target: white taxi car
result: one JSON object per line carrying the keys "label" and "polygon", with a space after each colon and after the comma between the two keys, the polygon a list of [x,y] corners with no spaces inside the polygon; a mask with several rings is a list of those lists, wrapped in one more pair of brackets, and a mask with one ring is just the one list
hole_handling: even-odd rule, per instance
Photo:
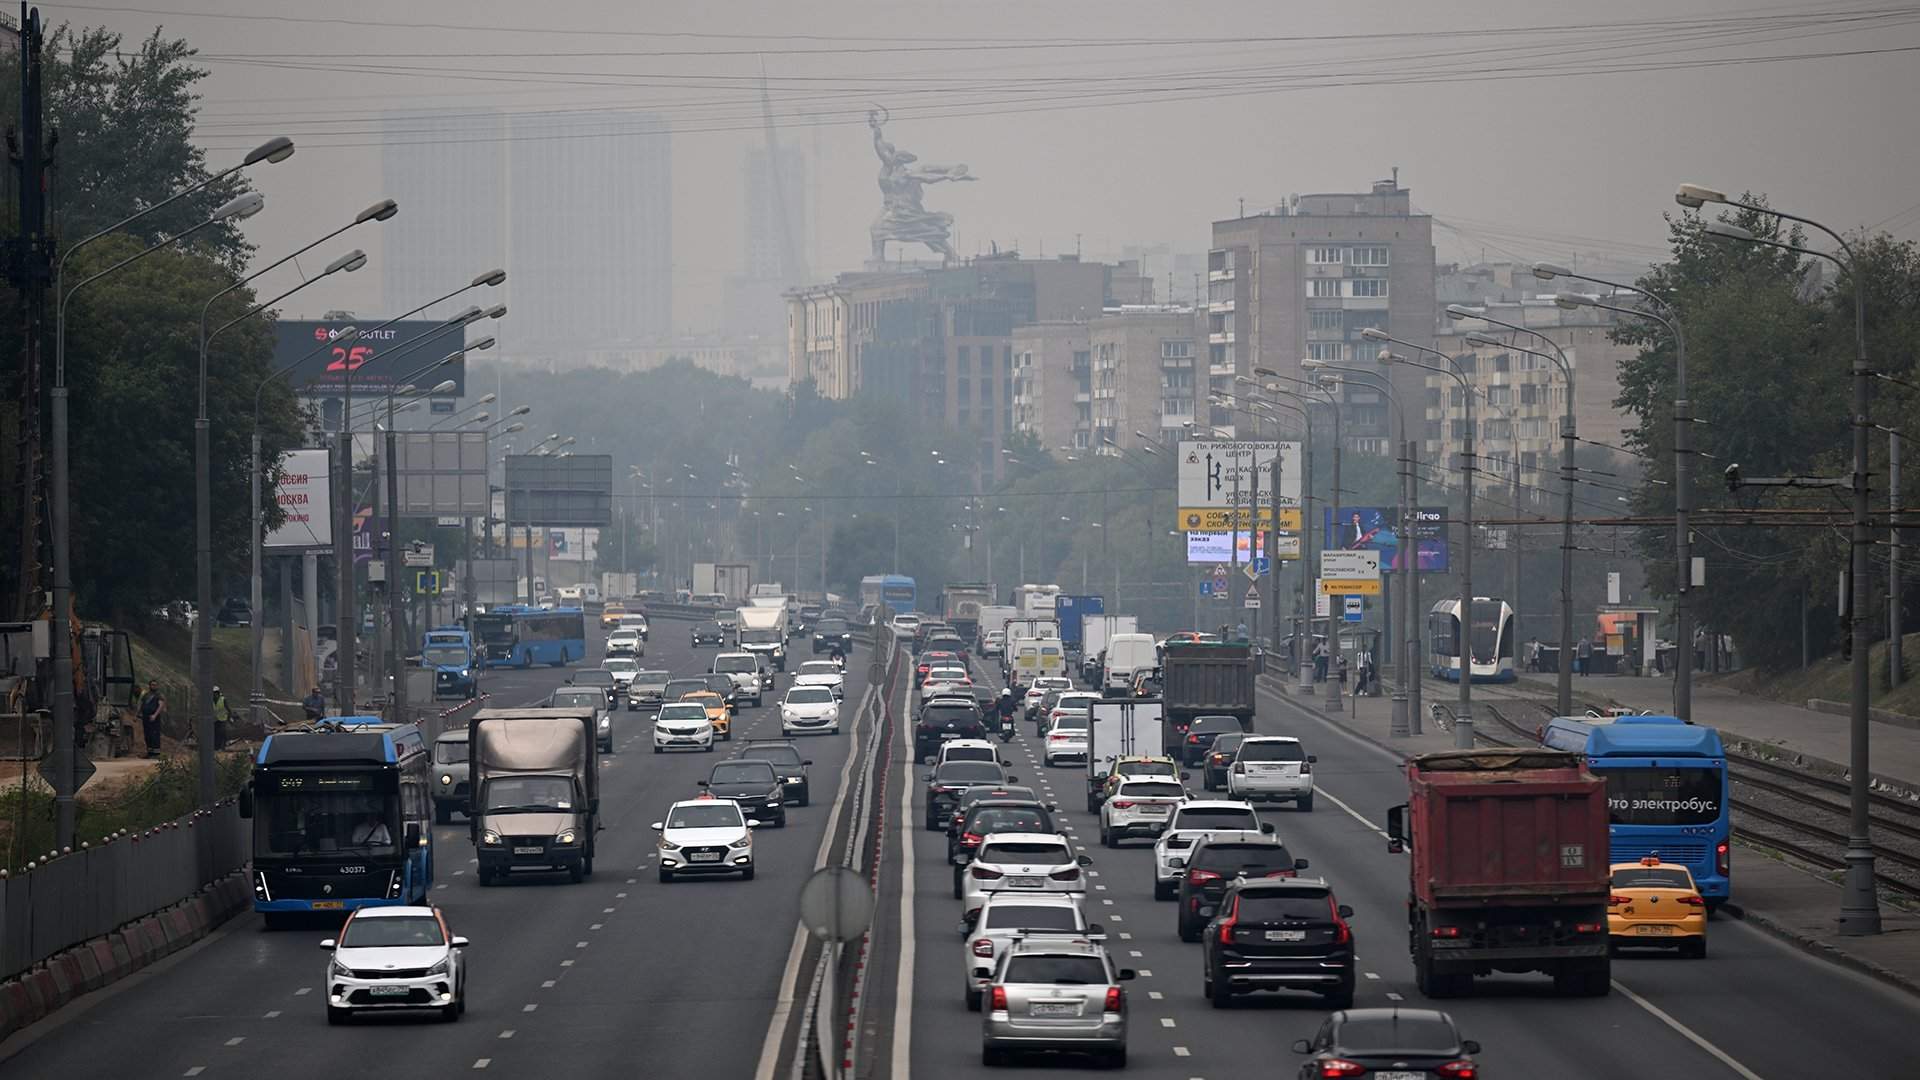
{"label": "white taxi car", "polygon": [[753,840],[752,831],[759,823],[747,820],[736,801],[708,796],[677,802],[670,807],[665,821],[651,823],[651,828],[660,834],[656,845],[659,858],[658,875],[662,883],[669,883],[678,875],[737,873],[743,881],[754,878]]}
{"label": "white taxi car", "polygon": [[782,735],[789,736],[805,733],[839,734],[841,728],[838,700],[830,688],[816,685],[797,685],[789,687],[780,705]]}
{"label": "white taxi car", "polygon": [[653,748],[656,754],[670,750],[697,750],[708,752],[713,751],[714,729],[705,705],[698,702],[670,702],[662,705],[654,723]]}
{"label": "white taxi car", "polygon": [[793,686],[826,686],[837,698],[844,697],[844,670],[842,666],[831,661],[807,661],[801,664],[793,680]]}

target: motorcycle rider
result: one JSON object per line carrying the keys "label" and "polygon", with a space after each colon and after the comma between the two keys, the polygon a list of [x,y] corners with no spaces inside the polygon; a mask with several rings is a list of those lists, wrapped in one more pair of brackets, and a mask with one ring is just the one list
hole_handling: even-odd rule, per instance
{"label": "motorcycle rider", "polygon": [[1009,737],[1015,730],[1014,714],[1016,707],[1016,703],[1010,688],[1003,688],[999,698],[994,708],[999,720],[999,726],[1004,738]]}

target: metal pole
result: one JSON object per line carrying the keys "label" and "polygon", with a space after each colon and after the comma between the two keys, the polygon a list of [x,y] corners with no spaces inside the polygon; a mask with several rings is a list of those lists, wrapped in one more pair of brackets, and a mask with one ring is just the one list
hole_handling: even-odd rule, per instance
{"label": "metal pole", "polygon": [[[1407,729],[1410,737],[1423,734],[1423,701],[1421,641],[1420,581],[1417,564],[1418,538],[1414,537],[1415,555],[1406,569],[1405,637],[1402,652],[1403,659],[1409,666],[1410,677],[1405,680],[1407,695]],[[1407,490],[1407,503],[1418,517],[1418,473],[1415,467],[1418,440],[1407,438],[1404,442],[1406,469],[1404,484]]]}
{"label": "metal pole", "polygon": [[[264,628],[262,547],[263,515],[261,504],[261,441],[257,423],[250,437],[250,503],[251,507],[250,562],[250,585],[249,602],[251,606],[250,629],[251,684],[249,698],[249,726],[259,726],[262,721]],[[290,654],[290,642],[283,642],[283,653]]]}
{"label": "metal pole", "polygon": [[1850,819],[1846,855],[1845,890],[1838,925],[1841,934],[1851,936],[1878,934],[1882,926],[1874,878],[1875,857],[1871,846],[1869,808],[1870,761],[1869,672],[1870,623],[1866,614],[1872,540],[1870,534],[1869,384],[1873,374],[1868,364],[1864,331],[1864,283],[1857,271],[1853,276],[1856,331],[1856,354],[1853,365],[1853,457],[1851,551],[1851,627],[1852,637],[1850,727]]}
{"label": "metal pole", "polygon": [[[1329,395],[1328,401],[1333,417],[1332,523],[1334,531],[1333,540],[1338,545],[1341,525],[1341,476],[1343,452],[1342,421],[1339,402]],[[1341,644],[1338,629],[1345,612],[1335,612],[1330,600],[1328,622],[1329,664],[1325,703],[1328,711],[1339,711],[1343,708],[1339,681],[1336,676],[1341,660]]]}
{"label": "metal pole", "polygon": [[[1418,561],[1418,543],[1413,525],[1414,510],[1409,505],[1407,480],[1411,470],[1411,462],[1403,453],[1400,458],[1399,508],[1400,535],[1401,623],[1411,626],[1413,606],[1409,587],[1410,567]],[[1390,737],[1404,737],[1410,734],[1408,719],[1408,693],[1411,668],[1410,651],[1403,639],[1396,649],[1398,656],[1397,677],[1398,685],[1391,698]],[[1404,413],[1401,413],[1400,440],[1403,452],[1407,446]],[[1392,639],[1397,629],[1390,618],[1383,640]]]}
{"label": "metal pole", "polygon": [[[1557,687],[1557,707],[1559,715],[1572,715],[1571,663],[1574,652],[1572,601],[1573,510],[1575,474],[1574,453],[1576,437],[1574,409],[1574,378],[1571,366],[1567,364],[1564,371],[1566,382],[1566,398],[1562,429],[1562,454],[1563,504],[1560,598],[1560,639]],[[1471,540],[1469,535],[1469,560]]]}
{"label": "metal pole", "polygon": [[[1902,584],[1901,565],[1901,532],[1898,524],[1892,524],[1889,531],[1888,648],[1888,689],[1898,688],[1903,682],[1902,637],[1903,633],[1901,603]],[[1901,489],[1901,436],[1896,432],[1889,432],[1889,464],[1888,501],[1890,520],[1898,508]]]}
{"label": "metal pole", "polygon": [[1314,475],[1312,402],[1304,402],[1302,411],[1304,416],[1300,543],[1301,549],[1300,574],[1296,595],[1296,616],[1301,628],[1296,636],[1299,671],[1298,689],[1303,696],[1310,696],[1314,690],[1314,671],[1312,640],[1313,621],[1319,598],[1313,538],[1313,503],[1312,486]]}
{"label": "metal pole", "polygon": [[339,500],[335,523],[337,676],[336,697],[341,716],[355,714],[357,606],[355,595],[354,542],[353,528],[355,496],[352,479],[353,444],[349,425],[352,406],[352,367],[349,362],[343,372],[342,411],[337,439],[339,446],[337,463]]}
{"label": "metal pole", "polygon": [[[1255,564],[1255,558],[1263,549],[1254,543],[1262,536],[1258,521],[1258,513],[1260,501],[1260,473],[1256,466],[1250,466],[1249,471],[1251,485],[1248,506],[1250,535],[1249,552],[1249,565]],[[1246,620],[1249,624],[1249,642],[1259,641],[1260,633],[1260,610],[1255,606]],[[1250,582],[1248,592],[1257,601],[1257,577],[1254,582]],[[1237,580],[1233,588],[1239,589]],[[1279,457],[1276,451],[1275,460]]]}
{"label": "metal pole", "polygon": [[1473,389],[1463,377],[1456,376],[1464,391],[1467,425],[1462,467],[1464,491],[1463,504],[1463,542],[1459,628],[1460,632],[1459,714],[1455,723],[1455,747],[1470,750],[1474,745],[1471,690],[1472,686],[1472,555],[1474,539],[1473,508],[1474,475],[1476,470]]}
{"label": "metal pole", "polygon": [[387,505],[390,524],[388,586],[389,630],[391,694],[395,707],[394,719],[404,721],[408,704],[406,697],[404,664],[405,648],[403,629],[408,623],[402,611],[401,570],[392,564],[401,561],[398,549],[398,527],[399,509],[397,475],[397,433],[394,429],[393,395],[388,393],[388,429],[385,437]]}

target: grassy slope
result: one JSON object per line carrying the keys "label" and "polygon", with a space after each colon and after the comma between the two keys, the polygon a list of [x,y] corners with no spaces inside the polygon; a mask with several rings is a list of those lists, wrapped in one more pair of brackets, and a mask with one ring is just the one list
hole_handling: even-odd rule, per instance
{"label": "grassy slope", "polygon": [[[1802,706],[1812,697],[1845,702],[1851,695],[1850,664],[1837,653],[1815,659],[1808,668],[1772,674],[1751,670],[1722,677],[1717,682],[1732,689]],[[1893,691],[1886,690],[1886,650],[1884,641],[1870,650],[1871,698],[1873,706],[1904,714],[1920,716],[1920,633],[1903,636],[1903,652],[1909,680]]]}

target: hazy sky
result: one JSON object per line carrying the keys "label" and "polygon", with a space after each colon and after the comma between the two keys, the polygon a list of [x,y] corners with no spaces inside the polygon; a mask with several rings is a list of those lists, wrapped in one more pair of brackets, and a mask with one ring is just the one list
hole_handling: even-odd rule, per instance
{"label": "hazy sky", "polygon": [[[740,266],[743,150],[763,143],[757,78],[767,72],[777,124],[813,158],[813,276],[859,267],[879,200],[864,111],[876,102],[892,110],[889,137],[928,163],[967,163],[979,182],[930,186],[926,205],[956,214],[956,247],[968,255],[994,241],[1026,252],[1110,254],[1131,243],[1204,251],[1211,220],[1274,204],[1291,192],[1362,190],[1397,166],[1418,208],[1434,215],[1439,259],[1561,257],[1573,250],[1645,260],[1657,254],[1678,180],[1766,191],[1776,204],[1844,228],[1880,224],[1913,238],[1920,228],[1920,5],[1666,0],[1581,4],[1487,0],[1321,6],[1278,0],[1029,0],[966,2],[556,0],[542,5],[475,0],[156,0],[44,6],[44,17],[142,34],[157,24],[197,45],[209,67],[201,136],[218,164],[273,133],[292,134],[301,149],[288,163],[253,170],[270,206],[247,229],[267,257],[297,246],[382,195],[375,119],[387,108],[484,106],[517,112],[603,107],[653,109],[672,120],[676,330],[717,328],[721,280]],[[371,309],[379,279],[366,273],[315,289],[308,306]]]}

